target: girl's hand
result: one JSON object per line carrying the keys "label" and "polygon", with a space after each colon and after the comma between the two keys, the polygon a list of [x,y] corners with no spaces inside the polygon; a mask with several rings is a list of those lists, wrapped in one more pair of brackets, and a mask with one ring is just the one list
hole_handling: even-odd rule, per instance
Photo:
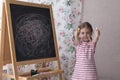
{"label": "girl's hand", "polygon": [[95,31],[94,34],[95,32],[95,37],[97,37],[97,39],[100,35],[100,31],[97,27]]}
{"label": "girl's hand", "polygon": [[75,40],[75,41],[76,46],[79,42],[80,38],[79,39],[80,28],[77,28],[77,29],[74,34]]}
{"label": "girl's hand", "polygon": [[96,28],[96,30],[94,32],[95,36],[93,40],[94,45],[96,46],[97,43],[99,39],[100,34],[100,30]]}
{"label": "girl's hand", "polygon": [[77,29],[74,34],[76,35],[74,36],[78,36],[80,32],[80,28],[77,28]]}

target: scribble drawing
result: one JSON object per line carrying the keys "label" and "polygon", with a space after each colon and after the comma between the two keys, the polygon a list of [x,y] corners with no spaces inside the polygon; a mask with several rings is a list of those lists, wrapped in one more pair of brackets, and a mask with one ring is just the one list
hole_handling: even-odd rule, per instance
{"label": "scribble drawing", "polygon": [[[25,14],[18,17],[15,24],[16,24],[15,33],[16,33],[14,37],[15,39],[15,46],[17,47],[16,51],[19,52],[18,56],[20,53],[21,57],[27,57],[38,58],[42,56],[44,59],[45,55],[52,56],[54,56],[50,54],[53,53],[51,54],[55,53],[54,50],[54,44],[52,30],[51,26],[50,19],[45,16],[44,16],[40,14],[35,14],[31,13],[29,14]],[[49,54],[48,52],[49,49]]]}

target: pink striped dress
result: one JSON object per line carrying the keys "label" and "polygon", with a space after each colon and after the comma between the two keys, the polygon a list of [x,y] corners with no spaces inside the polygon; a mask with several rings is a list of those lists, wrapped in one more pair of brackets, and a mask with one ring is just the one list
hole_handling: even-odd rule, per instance
{"label": "pink striped dress", "polygon": [[76,50],[76,63],[74,69],[73,75],[72,76],[72,80],[98,80],[97,76],[96,65],[95,67],[95,62],[94,58],[95,48],[92,42],[91,41],[89,42],[82,42],[77,45]]}

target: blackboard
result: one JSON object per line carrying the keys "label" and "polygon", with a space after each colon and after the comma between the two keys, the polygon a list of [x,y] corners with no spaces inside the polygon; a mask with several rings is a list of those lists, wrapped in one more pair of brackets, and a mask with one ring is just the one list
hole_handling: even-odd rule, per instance
{"label": "blackboard", "polygon": [[55,41],[54,36],[53,30],[54,26],[52,26],[52,21],[50,12],[50,8],[38,7],[25,5],[17,4],[10,3],[10,9],[12,25],[13,32],[14,44],[15,48],[16,60],[17,62],[30,60],[41,59],[56,57]]}

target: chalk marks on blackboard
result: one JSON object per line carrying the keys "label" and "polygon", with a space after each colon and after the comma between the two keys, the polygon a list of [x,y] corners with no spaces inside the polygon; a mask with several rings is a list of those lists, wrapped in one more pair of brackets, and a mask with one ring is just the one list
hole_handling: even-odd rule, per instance
{"label": "chalk marks on blackboard", "polygon": [[16,19],[14,30],[14,34],[15,34],[14,38],[15,42],[16,52],[17,61],[26,60],[36,59],[47,58],[54,57],[56,56],[55,53],[54,41],[52,32],[52,28],[49,18],[48,18],[44,16],[39,14],[29,13],[30,14],[25,14],[20,16],[17,18]]}

